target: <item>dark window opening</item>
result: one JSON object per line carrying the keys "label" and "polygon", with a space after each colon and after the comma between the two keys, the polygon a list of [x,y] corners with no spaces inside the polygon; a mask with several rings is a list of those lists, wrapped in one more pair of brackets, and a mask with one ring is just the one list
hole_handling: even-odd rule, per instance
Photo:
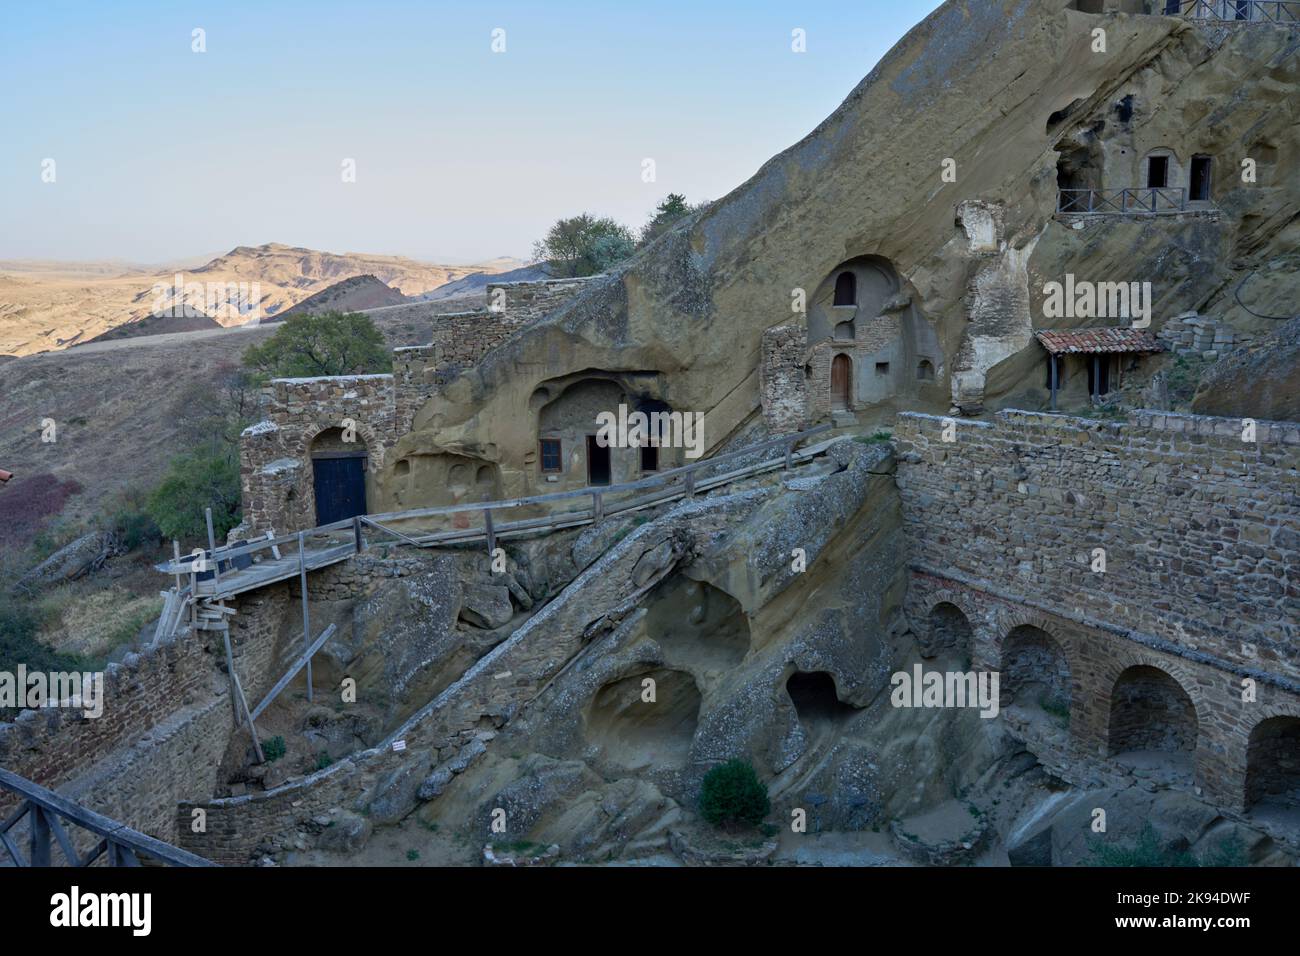
{"label": "dark window opening", "polygon": [[[1116,110],[1119,120],[1124,123],[1128,123],[1132,118],[1134,110],[1134,94],[1126,94],[1116,105]],[[1171,0],[1171,2],[1177,2],[1177,0]]]}
{"label": "dark window opening", "polygon": [[1250,8],[1249,0],[1236,0],[1235,5],[1235,20],[1249,20]]}
{"label": "dark window opening", "polygon": [[600,445],[595,435],[589,435],[586,440],[588,471],[588,484],[595,486],[604,486],[611,484],[611,453],[609,447]]}
{"label": "dark window opening", "polygon": [[1048,354],[1046,367],[1045,386],[1050,389],[1052,386],[1052,375],[1053,363],[1055,363],[1056,371],[1056,386],[1059,390],[1064,384],[1065,380],[1065,365],[1063,356]]}
{"label": "dark window opening", "polygon": [[659,470],[659,448],[649,445],[645,445],[640,447],[641,470],[644,472],[653,472]]}
{"label": "dark window opening", "polygon": [[1107,394],[1110,390],[1110,355],[1093,355],[1087,357],[1089,395],[1094,395],[1098,396]]}
{"label": "dark window opening", "polygon": [[928,360],[923,359],[919,363],[917,369],[917,379],[923,381],[932,381],[934,378],[934,368],[932,363]]}
{"label": "dark window opening", "polygon": [[1168,184],[1168,178],[1169,156],[1151,156],[1148,161],[1147,188],[1165,188]]}
{"label": "dark window opening", "polygon": [[562,464],[561,443],[560,439],[540,439],[540,459],[541,471],[545,473],[557,473],[562,471]]}
{"label": "dark window opening", "polygon": [[1193,156],[1191,163],[1189,182],[1190,191],[1189,198],[1194,201],[1207,201],[1210,197],[1211,157],[1205,156]]}
{"label": "dark window opening", "polygon": [[890,366],[888,362],[877,362],[875,365],[875,371],[877,375],[888,375],[889,373]]}
{"label": "dark window opening", "polygon": [[1164,11],[1165,15],[1179,15],[1181,8],[1181,0],[1165,0]]}
{"label": "dark window opening", "polygon": [[833,305],[838,306],[850,306],[856,304],[856,279],[853,273],[846,271],[841,273],[836,277]]}

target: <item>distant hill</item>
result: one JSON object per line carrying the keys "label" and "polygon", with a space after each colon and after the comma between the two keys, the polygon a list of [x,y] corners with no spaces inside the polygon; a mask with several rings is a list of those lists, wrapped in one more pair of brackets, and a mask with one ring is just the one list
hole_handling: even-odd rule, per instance
{"label": "distant hill", "polygon": [[264,321],[280,321],[291,315],[319,313],[331,311],[354,312],[406,303],[411,300],[379,280],[376,276],[367,274],[348,278],[306,298],[294,306]]}
{"label": "distant hill", "polygon": [[186,332],[191,332],[224,328],[220,322],[205,314],[200,313],[193,315],[148,315],[141,319],[115,327],[104,333],[78,345],[123,339]]}
{"label": "distant hill", "polygon": [[534,263],[507,271],[496,272],[484,271],[475,272],[416,297],[423,300],[432,301],[469,296],[483,292],[489,282],[536,281],[550,277],[549,267],[544,263]]}
{"label": "distant hill", "polygon": [[[404,257],[353,253],[338,254],[274,243],[257,246],[239,246],[196,267],[145,267],[121,261],[62,263],[40,260],[8,260],[0,263],[0,355],[23,355],[56,350],[102,338],[113,329],[136,325],[112,337],[138,337],[211,327],[203,317],[223,326],[242,325],[252,316],[273,317],[349,278],[369,275],[401,296],[418,296],[474,274],[493,275],[516,267],[519,260],[497,259],[484,263],[452,266],[423,262]],[[212,291],[242,288],[251,299],[252,314],[210,299]]]}

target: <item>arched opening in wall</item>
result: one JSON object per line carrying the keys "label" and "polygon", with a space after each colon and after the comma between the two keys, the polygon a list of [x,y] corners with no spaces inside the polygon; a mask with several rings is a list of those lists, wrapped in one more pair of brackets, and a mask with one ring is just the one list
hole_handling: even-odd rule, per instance
{"label": "arched opening in wall", "polygon": [[399,478],[403,478],[409,475],[411,467],[410,459],[404,458],[395,463],[394,468],[394,475]]}
{"label": "arched opening in wall", "polygon": [[475,480],[477,485],[491,485],[494,481],[494,470],[492,466],[488,465],[483,465],[478,468]]}
{"label": "arched opening in wall", "polygon": [[366,485],[365,477],[369,454],[363,441],[346,439],[358,437],[351,432],[338,427],[322,430],[312,441],[309,452],[312,463],[317,525],[324,525],[367,513]]}
{"label": "arched opening in wall", "polygon": [[1020,625],[1010,631],[1003,643],[1000,685],[1000,706],[1004,708],[1015,706],[1025,711],[1045,714],[1062,726],[1068,725],[1071,699],[1071,678],[1068,660],[1063,650],[1047,631],[1031,625]]}
{"label": "arched opening in wall", "polygon": [[602,413],[618,415],[620,405],[631,404],[623,387],[615,381],[599,378],[585,378],[573,382],[541,408],[538,419],[539,469],[550,480],[562,481],[568,484],[608,485],[629,476],[632,457],[639,461],[639,451],[615,448],[599,443]]}
{"label": "arched opening in wall", "polygon": [[943,652],[949,652],[968,662],[973,649],[973,628],[965,613],[951,602],[938,602],[929,613],[926,639],[922,642],[922,657],[932,658]]}
{"label": "arched opening in wall", "polygon": [[740,604],[732,596],[708,583],[693,580],[681,574],[674,574],[658,586],[647,603],[645,634],[661,646],[668,662],[710,670],[724,670],[739,664],[748,652],[751,638],[748,618]]}
{"label": "arched opening in wall", "polygon": [[683,670],[656,668],[606,683],[595,694],[583,718],[587,741],[599,747],[609,760],[627,769],[682,767],[687,763],[696,730],[701,702],[701,695],[693,677]]}
{"label": "arched opening in wall", "polygon": [[848,410],[851,405],[852,368],[852,360],[847,354],[837,353],[832,357],[830,390],[831,406],[833,410]]}
{"label": "arched opening in wall", "polygon": [[810,730],[825,729],[845,721],[857,712],[856,708],[840,700],[833,676],[825,671],[809,672],[796,671],[790,675],[786,682],[786,691],[802,724]]}
{"label": "arched opening in wall", "polygon": [[851,306],[857,304],[856,277],[851,271],[844,271],[837,275],[835,282],[833,305],[838,306]]}
{"label": "arched opening in wall", "polygon": [[1177,765],[1190,768],[1190,757],[1196,746],[1198,727],[1196,712],[1191,698],[1173,677],[1156,667],[1138,664],[1128,668],[1119,675],[1111,692],[1109,719],[1109,751],[1112,756],[1127,755],[1132,763],[1157,763],[1156,758],[1177,758]]}
{"label": "arched opening in wall", "polygon": [[926,382],[930,382],[934,381],[935,376],[933,363],[927,359],[923,359],[918,362],[916,376],[918,381]]}
{"label": "arched opening in wall", "polygon": [[1279,716],[1263,720],[1252,729],[1247,748],[1247,767],[1245,785],[1245,804],[1247,809],[1283,811],[1293,814],[1300,811],[1300,717]]}

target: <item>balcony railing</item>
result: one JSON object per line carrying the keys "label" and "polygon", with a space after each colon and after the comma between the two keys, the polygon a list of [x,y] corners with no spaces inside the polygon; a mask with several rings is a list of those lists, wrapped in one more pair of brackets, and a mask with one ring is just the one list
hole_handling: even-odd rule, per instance
{"label": "balcony railing", "polygon": [[1187,190],[1183,188],[1163,187],[1111,189],[1059,189],[1057,213],[1066,214],[1119,215],[1164,214],[1174,214],[1187,211]]}
{"label": "balcony railing", "polygon": [[1217,23],[1235,23],[1239,22],[1293,24],[1300,23],[1300,0],[1164,0],[1163,12],[1167,15],[1178,15],[1186,18]]}

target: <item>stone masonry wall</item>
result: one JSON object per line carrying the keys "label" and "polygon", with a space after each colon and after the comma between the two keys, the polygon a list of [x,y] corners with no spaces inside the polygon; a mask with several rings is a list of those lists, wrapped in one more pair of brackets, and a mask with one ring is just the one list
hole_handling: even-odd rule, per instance
{"label": "stone masonry wall", "polygon": [[[1300,713],[1300,575],[1300,500],[1295,496],[1300,465],[1300,423],[1255,422],[1255,442],[1243,442],[1241,420],[1143,412],[1124,424],[1016,411],[1003,411],[992,421],[949,419],[913,413],[899,415],[894,435],[899,459],[897,475],[915,578],[908,600],[914,627],[926,628],[925,614],[943,599],[965,612],[975,629],[974,667],[1002,667],[1002,640],[1018,624],[1031,624],[1047,631],[1068,656],[1073,687],[1070,730],[1075,755],[1103,761],[1108,751],[1111,689],[1128,666],[1154,666],[1172,676],[1194,701],[1200,729],[1195,755],[1197,781],[1224,806],[1239,806],[1245,787],[1247,741],[1254,726],[1271,716]],[[1257,684],[1256,700],[1242,700],[1243,679]],[[1092,570],[1104,551],[1105,571]]]}
{"label": "stone masonry wall", "polygon": [[767,329],[762,336],[762,355],[760,371],[760,398],[765,423],[774,434],[800,431],[807,421],[807,389],[804,369],[807,347],[807,329],[801,326],[787,325]]}

